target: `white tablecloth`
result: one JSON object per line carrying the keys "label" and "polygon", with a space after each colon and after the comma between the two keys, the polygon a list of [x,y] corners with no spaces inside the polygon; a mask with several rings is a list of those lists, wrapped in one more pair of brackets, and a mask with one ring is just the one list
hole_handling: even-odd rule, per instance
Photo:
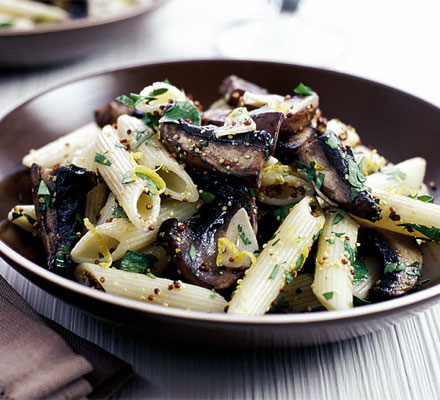
{"label": "white tablecloth", "polygon": [[[28,282],[0,260],[0,272],[26,299],[39,312],[133,364],[138,376],[116,398],[193,399],[197,398],[336,399],[436,399],[440,397],[440,306],[435,307],[394,327],[349,341],[314,347],[277,351],[203,351],[159,345],[138,334],[108,325],[58,300]],[[440,97],[438,44],[440,39],[439,8],[435,1],[347,1],[303,0],[301,9],[296,17],[303,22],[312,21],[319,29],[307,32],[311,45],[316,46],[319,38],[311,36],[331,32],[336,41],[335,48],[344,48],[334,57],[329,57],[329,51],[316,52],[297,54],[261,50],[258,54],[248,54],[253,58],[269,58],[310,64],[364,76],[405,90],[440,106]],[[261,18],[260,1],[232,1],[174,0],[145,20],[145,31],[136,37],[125,37],[101,53],[67,65],[31,71],[0,71],[0,114],[27,97],[48,86],[82,74],[136,63],[160,60],[219,56],[220,35],[232,19]],[[243,2],[252,5],[248,14],[243,8]],[[242,38],[232,45],[239,46]],[[301,37],[291,40],[308,40]]]}

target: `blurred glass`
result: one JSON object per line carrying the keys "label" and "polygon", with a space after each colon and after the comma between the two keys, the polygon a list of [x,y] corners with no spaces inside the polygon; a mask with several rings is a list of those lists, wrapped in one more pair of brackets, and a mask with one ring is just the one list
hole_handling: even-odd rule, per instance
{"label": "blurred glass", "polygon": [[236,1],[243,7],[249,7],[246,11],[238,13],[242,18],[235,17],[225,23],[216,36],[215,42],[216,50],[223,56],[232,58],[257,59],[280,61],[319,66],[326,66],[336,63],[338,58],[342,56],[347,49],[342,32],[338,30],[338,22],[327,21],[320,11],[320,1],[314,0],[253,0],[252,2],[244,1]]}

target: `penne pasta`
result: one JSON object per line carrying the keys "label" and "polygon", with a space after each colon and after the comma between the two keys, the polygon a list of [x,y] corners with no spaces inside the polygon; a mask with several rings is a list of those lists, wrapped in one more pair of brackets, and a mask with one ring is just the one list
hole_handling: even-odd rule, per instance
{"label": "penne pasta", "polygon": [[361,225],[365,226],[381,228],[419,238],[440,242],[440,205],[426,202],[413,198],[397,194],[392,194],[394,191],[373,190],[372,194],[382,209],[382,219],[373,223],[369,221],[353,216]]}
{"label": "penne pasta", "polygon": [[117,124],[119,137],[126,140],[132,150],[143,153],[141,157],[137,160],[139,164],[156,171],[159,176],[165,181],[166,188],[165,194],[177,200],[194,202],[198,200],[199,194],[196,187],[191,178],[181,165],[172,156],[158,138],[152,129],[148,127],[139,119],[127,115],[123,115],[118,118]]}
{"label": "penne pasta", "polygon": [[90,286],[96,287],[108,293],[120,296],[155,304],[192,310],[211,312],[223,312],[226,302],[222,296],[208,289],[178,281],[155,277],[137,273],[127,272],[113,268],[104,268],[94,264],[88,263],[81,263],[75,270],[75,278],[80,282]]}
{"label": "penne pasta", "polygon": [[27,18],[36,22],[57,22],[69,19],[68,13],[61,8],[28,0],[0,0],[0,13],[5,13],[17,17]]}
{"label": "penne pasta", "polygon": [[369,292],[371,288],[374,284],[380,277],[383,273],[384,267],[378,260],[372,257],[361,257],[361,260],[364,264],[367,271],[361,278],[353,282],[353,296],[363,300],[367,300],[369,296]]}
{"label": "penne pasta", "polygon": [[[79,241],[71,251],[72,260],[76,263],[102,261],[103,257],[98,253],[105,254],[101,244],[105,245],[104,249],[109,251],[113,260],[121,259],[128,250],[136,251],[141,250],[155,241],[158,229],[157,229],[164,220],[173,217],[182,220],[188,219],[195,213],[199,205],[198,203],[185,203],[172,200],[163,201],[157,220],[156,229],[145,231],[137,229],[128,219],[124,218],[115,219],[111,222],[99,224],[95,228],[97,236],[92,232],[87,232]],[[102,241],[100,246],[100,240]]]}
{"label": "penne pasta", "polygon": [[272,303],[286,283],[286,276],[290,278],[300,270],[308,255],[309,250],[324,224],[325,218],[319,208],[312,212],[310,205],[314,198],[307,196],[293,208],[275,234],[274,238],[265,245],[255,264],[247,270],[244,278],[238,282],[237,289],[229,305],[228,313],[235,314],[263,314],[269,310]]}
{"label": "penne pasta", "polygon": [[96,142],[96,157],[98,170],[101,175],[135,227],[140,230],[147,230],[156,223],[160,208],[160,191],[164,189],[164,182],[153,171],[149,170],[137,169],[137,165],[133,155],[123,148],[119,147],[121,145],[117,132],[111,126],[107,125],[98,136]]}
{"label": "penne pasta", "polygon": [[345,212],[336,208],[331,208],[326,215],[326,221],[321,235],[318,242],[318,250],[316,258],[314,281],[312,285],[313,292],[321,304],[328,310],[338,310],[347,309],[353,306],[353,278],[356,249],[356,243],[359,225]]}
{"label": "penne pasta", "polygon": [[361,143],[360,138],[355,129],[351,126],[345,124],[338,119],[333,119],[327,122],[326,129],[335,133],[344,145],[347,145],[353,148]]}
{"label": "penne pasta", "polygon": [[8,220],[22,229],[33,234],[34,235],[38,235],[38,230],[33,226],[37,221],[34,205],[18,205],[13,207],[8,214]]}
{"label": "penne pasta", "polygon": [[47,168],[51,168],[58,164],[60,165],[71,161],[76,151],[93,142],[96,138],[101,129],[93,122],[92,122],[74,131],[55,140],[36,150],[31,150],[22,160],[24,166],[31,167],[34,162]]}

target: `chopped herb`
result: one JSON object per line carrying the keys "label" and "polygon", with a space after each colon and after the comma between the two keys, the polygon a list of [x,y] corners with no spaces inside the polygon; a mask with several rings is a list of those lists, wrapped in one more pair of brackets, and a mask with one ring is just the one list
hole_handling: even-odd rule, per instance
{"label": "chopped herb", "polygon": [[269,311],[271,313],[288,313],[289,311],[289,304],[282,296],[278,296],[275,300],[272,306]]}
{"label": "chopped herb", "polygon": [[67,238],[70,240],[76,240],[80,238],[76,235],[72,235]]}
{"label": "chopped herb", "polygon": [[216,297],[216,294],[210,294],[210,298],[213,299],[217,298]]}
{"label": "chopped herb", "polygon": [[116,206],[113,208],[112,217],[119,218],[128,218],[127,214],[125,212],[121,206]]}
{"label": "chopped herb", "polygon": [[408,195],[408,197],[419,200],[425,202],[430,203],[434,203],[434,197],[427,195]]}
{"label": "chopped herb", "polygon": [[380,205],[380,200],[381,199],[377,198],[373,200],[375,201],[375,203],[379,205]]}
{"label": "chopped herb", "polygon": [[348,167],[349,177],[348,182],[350,183],[351,187],[350,199],[352,202],[359,192],[365,190],[364,183],[366,179],[355,160],[351,158],[348,158]]}
{"label": "chopped herb", "polygon": [[365,265],[365,263],[361,260],[356,260],[352,265],[354,269],[353,282],[354,283],[358,282],[367,278],[368,274],[368,270]]}
{"label": "chopped herb", "polygon": [[296,263],[295,268],[296,271],[300,269],[302,266],[304,262],[304,254],[301,254],[298,259]]}
{"label": "chopped herb", "polygon": [[440,242],[440,230],[437,228],[433,226],[429,229],[427,226],[416,224],[409,223],[405,223],[403,224],[399,224],[396,226],[401,226],[405,228],[408,232],[414,232],[414,230],[419,232],[426,236],[428,238],[436,242]]}
{"label": "chopped herb", "polygon": [[144,114],[141,118],[141,119],[145,124],[149,126],[155,131],[159,124],[159,120],[161,116],[159,115]]}
{"label": "chopped herb", "polygon": [[398,263],[388,263],[385,265],[384,272],[385,273],[390,273],[403,271],[406,269],[407,265],[404,263],[396,264]]}
{"label": "chopped herb", "polygon": [[135,173],[139,178],[144,179],[147,183],[149,190],[149,194],[154,196],[157,193],[158,189],[154,181],[149,177],[143,173],[141,172],[135,172]]}
{"label": "chopped herb", "polygon": [[75,218],[78,223],[83,224],[83,217],[80,215],[82,214],[76,213]]}
{"label": "chopped herb", "polygon": [[39,202],[40,208],[41,211],[45,211],[49,205],[51,196],[49,189],[47,185],[44,180],[41,180],[39,186],[37,193],[37,194],[40,198]]}
{"label": "chopped herb", "polygon": [[422,286],[426,284],[432,280],[430,279],[426,279],[424,280],[423,280],[417,283],[415,286],[418,287]]}
{"label": "chopped herb", "polygon": [[269,275],[269,279],[273,280],[276,276],[280,267],[279,263],[278,265],[277,263],[274,267],[272,272],[270,276]]}
{"label": "chopped herb", "polygon": [[252,197],[256,198],[256,196],[255,192],[253,188],[249,188],[250,194],[251,192]]}
{"label": "chopped herb", "polygon": [[319,172],[316,179],[315,184],[317,191],[318,189],[319,191],[323,184],[325,176],[325,174],[321,172]]}
{"label": "chopped herb", "polygon": [[117,143],[113,146],[120,148],[126,149],[127,148],[124,144],[120,143]]}
{"label": "chopped herb", "polygon": [[208,204],[212,202],[215,198],[216,196],[209,192],[207,192],[203,191],[200,195],[201,199],[206,203]]}
{"label": "chopped herb", "polygon": [[265,158],[266,160],[269,156],[269,150],[267,149],[266,148],[264,152],[265,154]]}
{"label": "chopped herb", "polygon": [[315,242],[318,238],[323,232],[323,229],[320,229],[318,233],[317,231],[317,233],[313,235],[312,241]]}
{"label": "chopped herb", "polygon": [[243,231],[240,235],[241,240],[243,241],[244,245],[248,245],[252,244],[251,240],[250,240],[246,237],[244,232]]}
{"label": "chopped herb", "polygon": [[151,278],[154,279],[158,278],[155,276],[157,275],[152,274],[154,273],[148,272],[147,271],[146,275]]}
{"label": "chopped herb", "polygon": [[71,252],[70,251],[69,247],[65,246],[64,244],[62,247],[62,250],[67,253]]}
{"label": "chopped herb", "polygon": [[339,148],[340,144],[340,142],[336,135],[334,134],[330,134],[328,140],[327,139],[327,144],[330,148],[334,149]]}
{"label": "chopped herb", "polygon": [[290,205],[286,205],[273,211],[276,218],[276,219],[280,221],[280,225],[282,223],[289,214],[290,209],[295,206],[292,204],[288,204]]}
{"label": "chopped herb", "polygon": [[332,232],[333,233],[334,233],[336,237],[340,238],[341,236],[345,235],[345,232],[340,233]]}
{"label": "chopped herb", "polygon": [[327,300],[331,300],[333,298],[334,292],[325,292],[327,293],[323,293],[323,297]]}
{"label": "chopped herb", "polygon": [[18,196],[18,201],[21,203],[23,203],[23,195],[21,192]]}
{"label": "chopped herb", "polygon": [[190,249],[188,255],[189,253],[189,256],[191,260],[191,261],[195,261],[194,260],[196,256],[197,250],[193,243],[191,243]]}
{"label": "chopped herb", "polygon": [[315,165],[316,167],[316,162],[314,161],[312,161],[309,168],[307,167],[302,163],[301,164],[305,166],[298,171],[307,173],[307,178],[305,178],[309,181],[311,181],[315,179],[316,172]]}
{"label": "chopped herb", "polygon": [[13,22],[11,21],[4,21],[6,22],[1,22],[0,24],[0,28],[9,28],[13,26]]}
{"label": "chopped herb", "polygon": [[370,304],[371,304],[371,301],[359,298],[359,297],[354,296],[354,305],[359,306]]}
{"label": "chopped herb", "polygon": [[[413,268],[415,269],[410,269],[406,271],[406,274],[410,276],[415,276],[420,278],[422,275],[422,268]],[[409,267],[413,267],[411,266],[417,267],[417,265],[410,264]],[[416,264],[415,262],[414,264]],[[417,264],[419,264],[418,262]]]}
{"label": "chopped herb", "polygon": [[382,166],[381,172],[389,176],[388,179],[389,180],[405,180],[407,176],[406,174],[395,167],[393,166],[384,166],[383,168]]}
{"label": "chopped herb", "polygon": [[178,123],[182,120],[185,121],[189,120],[192,124],[196,125],[200,125],[201,121],[200,112],[197,107],[193,105],[190,101],[177,101],[174,105],[167,109],[161,118],[160,117],[159,123]]}
{"label": "chopped herb", "polygon": [[203,146],[206,147],[208,146],[208,140],[204,140],[199,143]]}
{"label": "chopped herb", "polygon": [[243,230],[243,228],[241,224],[238,224],[237,227],[238,232],[241,233]]}
{"label": "chopped herb", "polygon": [[159,260],[154,255],[141,253],[136,251],[127,251],[122,259],[119,264],[119,269],[128,272],[145,274],[148,271],[146,270]]}
{"label": "chopped herb", "polygon": [[335,240],[333,239],[326,239],[324,240],[330,244],[334,244],[335,242]]}
{"label": "chopped herb", "polygon": [[333,220],[332,225],[336,225],[337,224],[343,219],[344,219],[344,216],[342,214],[338,213],[338,215],[337,213]]}
{"label": "chopped herb", "polygon": [[130,171],[126,171],[122,176],[122,184],[128,184],[134,182],[134,180],[132,176],[132,172]]}
{"label": "chopped herb", "polygon": [[134,93],[130,93],[130,97],[125,95],[122,95],[116,98],[116,101],[128,106],[133,107],[137,106],[140,103],[144,101],[148,104],[150,100],[154,100],[158,97],[152,96],[142,96],[138,94]]}
{"label": "chopped herb", "polygon": [[272,243],[272,246],[274,246],[281,240],[279,239],[278,239]]}
{"label": "chopped herb", "polygon": [[95,162],[96,162],[103,165],[107,166],[111,166],[112,164],[110,160],[106,157],[103,155],[99,153],[96,153],[95,156]]}
{"label": "chopped herb", "polygon": [[58,253],[55,258],[55,266],[61,268],[66,268],[67,266],[65,259],[64,254]]}
{"label": "chopped herb", "polygon": [[159,96],[167,92],[168,90],[168,88],[160,88],[153,90],[149,95],[149,96],[153,96],[154,97]]}
{"label": "chopped herb", "polygon": [[12,212],[12,220],[14,220],[24,215],[14,212]]}
{"label": "chopped herb", "polygon": [[301,81],[295,89],[294,88],[294,93],[301,95],[312,95],[313,93],[312,89],[308,86],[304,85]]}
{"label": "chopped herb", "polygon": [[294,282],[295,279],[294,278],[291,272],[286,270],[285,273],[285,278],[286,284],[290,284]]}
{"label": "chopped herb", "polygon": [[[133,150],[135,150],[141,145],[144,143],[154,135],[154,133],[146,134],[145,134],[142,132],[138,132],[136,136],[136,140],[137,140],[135,145],[133,148]],[[146,145],[151,147],[155,147],[155,146],[149,143],[146,143]]]}

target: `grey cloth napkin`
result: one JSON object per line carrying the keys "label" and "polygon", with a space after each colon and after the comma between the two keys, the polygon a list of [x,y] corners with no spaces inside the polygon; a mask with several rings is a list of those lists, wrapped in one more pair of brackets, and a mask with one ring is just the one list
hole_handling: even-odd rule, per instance
{"label": "grey cloth napkin", "polygon": [[15,290],[0,276],[0,399],[16,400],[35,399],[77,399],[81,398],[106,399],[116,392],[134,375],[130,365],[93,344],[68,331],[59,325],[35,312]]}

